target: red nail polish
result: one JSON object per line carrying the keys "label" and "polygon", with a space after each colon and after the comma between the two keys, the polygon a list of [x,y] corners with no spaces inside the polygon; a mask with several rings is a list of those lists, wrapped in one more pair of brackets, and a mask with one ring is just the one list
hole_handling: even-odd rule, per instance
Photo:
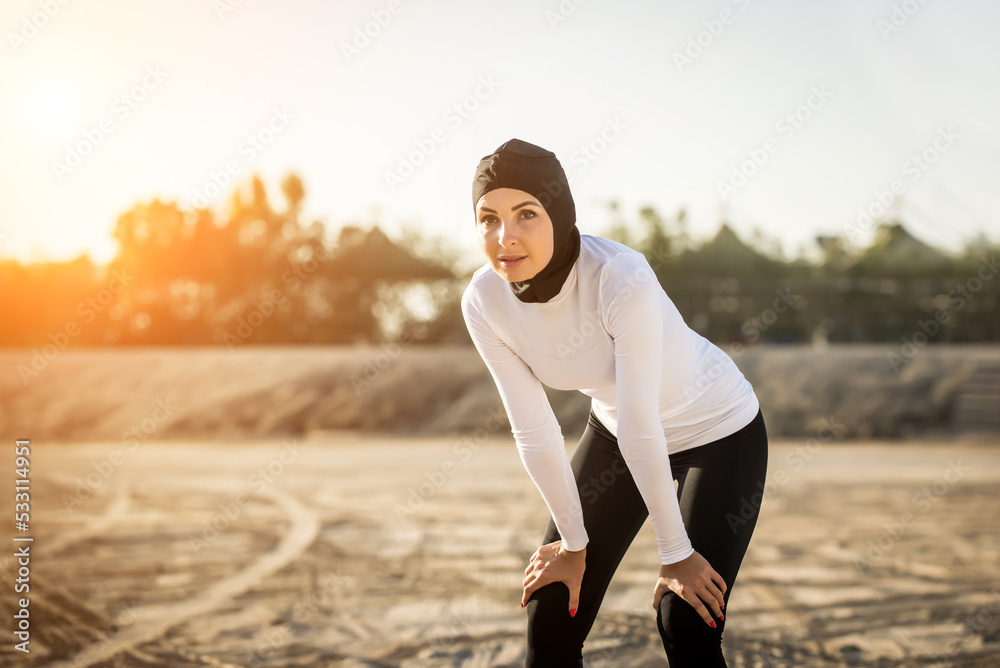
{"label": "red nail polish", "polygon": [[520,604],[520,605],[522,608],[525,607],[525,603],[522,601]]}
{"label": "red nail polish", "polygon": [[570,610],[570,615],[571,617],[575,617],[576,609],[577,608],[574,608]]}
{"label": "red nail polish", "polygon": [[725,621],[724,615],[721,613],[720,612],[719,618],[721,621]]}
{"label": "red nail polish", "polygon": [[716,622],[712,621],[710,623],[711,628],[717,628]]}

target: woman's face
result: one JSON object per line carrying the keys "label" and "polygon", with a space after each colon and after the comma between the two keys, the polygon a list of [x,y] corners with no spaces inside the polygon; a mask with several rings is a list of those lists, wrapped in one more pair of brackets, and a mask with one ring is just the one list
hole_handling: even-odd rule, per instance
{"label": "woman's face", "polygon": [[500,188],[489,191],[481,197],[476,207],[476,229],[480,246],[494,271],[508,282],[520,282],[534,277],[547,265],[553,255],[554,237],[552,221],[547,213],[535,197],[523,191],[509,188]]}

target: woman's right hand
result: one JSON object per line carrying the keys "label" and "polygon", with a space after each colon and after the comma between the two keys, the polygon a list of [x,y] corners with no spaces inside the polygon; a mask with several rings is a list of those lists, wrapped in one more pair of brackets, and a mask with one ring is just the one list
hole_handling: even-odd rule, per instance
{"label": "woman's right hand", "polygon": [[553,582],[563,582],[569,590],[569,613],[571,617],[575,616],[579,603],[579,595],[585,568],[586,548],[575,552],[564,550],[561,540],[540,547],[532,556],[528,566],[525,570],[525,577],[522,583],[523,587],[521,606],[524,608],[534,591]]}

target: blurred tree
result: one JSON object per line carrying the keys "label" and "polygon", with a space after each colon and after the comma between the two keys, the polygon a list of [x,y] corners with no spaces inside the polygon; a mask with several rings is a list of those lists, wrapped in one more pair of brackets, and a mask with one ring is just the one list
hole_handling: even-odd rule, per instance
{"label": "blurred tree", "polygon": [[290,173],[281,183],[286,205],[284,212],[273,209],[261,179],[254,174],[247,190],[236,189],[231,198],[226,220],[217,223],[211,210],[182,211],[176,204],[155,200],[134,206],[117,219],[113,232],[119,251],[107,267],[96,267],[84,256],[73,262],[23,265],[13,262],[0,262],[0,309],[30,325],[0,335],[4,345],[43,345],[49,332],[61,331],[74,318],[81,326],[74,343],[152,344],[302,342],[346,342],[379,340],[381,333],[373,309],[384,286],[452,278],[450,269],[419,258],[390,241],[379,229],[345,228],[332,247],[325,242],[326,230],[320,221],[304,227],[299,219],[306,192],[299,176]]}
{"label": "blurred tree", "polygon": [[[405,228],[399,242],[391,240],[377,227],[344,226],[332,240],[321,222],[302,223],[301,214],[307,190],[293,172],[280,181],[284,207],[275,210],[258,175],[232,193],[224,220],[209,210],[182,211],[175,203],[156,200],[137,204],[116,219],[113,233],[119,250],[109,265],[96,265],[85,255],[68,262],[21,263],[0,259],[0,318],[16,325],[0,328],[0,345],[31,346],[38,357],[72,344],[346,343],[404,337],[409,341],[469,342],[458,303],[472,273],[458,267],[469,262],[447,237],[434,236],[414,227]],[[1000,341],[1000,282],[996,260],[1000,247],[983,238],[972,240],[960,254],[947,254],[913,237],[898,219],[880,226],[869,246],[857,249],[839,237],[818,237],[821,258],[817,263],[780,258],[767,250],[776,243],[762,238],[747,244],[725,223],[712,239],[696,245],[689,240],[685,210],[666,220],[651,206],[639,209],[637,222],[629,224],[616,201],[609,202],[609,236],[643,252],[672,301],[692,327],[715,342],[858,341],[904,343],[922,327],[929,341]]]}

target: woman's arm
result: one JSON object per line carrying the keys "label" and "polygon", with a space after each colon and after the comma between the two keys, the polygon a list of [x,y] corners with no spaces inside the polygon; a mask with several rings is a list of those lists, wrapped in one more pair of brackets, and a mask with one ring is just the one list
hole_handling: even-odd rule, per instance
{"label": "woman's arm", "polygon": [[670,334],[663,331],[663,319],[661,311],[662,288],[645,259],[621,255],[607,266],[600,297],[607,306],[607,325],[614,342],[618,421],[617,436],[622,454],[651,516],[662,564],[671,564],[687,558],[694,552],[682,521],[668,455],[667,445],[660,418],[660,386],[662,381],[664,338]]}
{"label": "woman's arm", "polygon": [[504,405],[523,465],[544,499],[559,532],[565,549],[574,553],[581,550],[588,544],[588,536],[582,520],[582,509],[578,490],[565,448],[563,435],[540,382],[525,362],[520,358],[493,332],[479,309],[473,291],[468,290],[462,298],[462,310],[471,338],[493,377]]}
{"label": "woman's arm", "polygon": [[691,545],[680,511],[659,411],[659,392],[662,381],[664,348],[673,333],[663,331],[662,288],[645,260],[623,255],[621,265],[611,264],[609,275],[612,279],[602,289],[602,303],[608,303],[608,327],[614,341],[617,397],[618,401],[618,437],[620,449],[651,516],[661,559],[661,569],[654,591],[653,607],[657,610],[666,591],[673,591],[692,606],[710,627],[717,627],[710,613],[722,620],[726,585],[723,579]]}

